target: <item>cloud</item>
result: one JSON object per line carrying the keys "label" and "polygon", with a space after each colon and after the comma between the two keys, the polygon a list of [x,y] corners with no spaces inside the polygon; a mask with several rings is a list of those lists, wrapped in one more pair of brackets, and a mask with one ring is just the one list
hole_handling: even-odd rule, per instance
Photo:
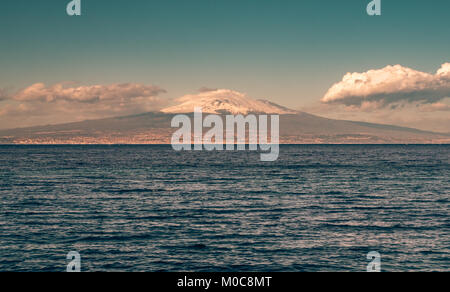
{"label": "cloud", "polygon": [[37,101],[54,102],[64,100],[91,103],[97,103],[105,101],[125,101],[137,98],[150,98],[166,91],[156,86],[131,83],[104,85],[80,86],[76,87],[67,85],[71,83],[59,83],[51,86],[47,86],[43,83],[36,83],[16,93],[12,98],[19,101]]}
{"label": "cloud", "polygon": [[436,103],[423,105],[419,107],[419,110],[423,112],[431,112],[446,111],[450,111],[450,105],[444,103],[438,102]]}
{"label": "cloud", "polygon": [[37,83],[11,94],[7,94],[4,90],[0,92],[0,112],[0,128],[10,128],[46,124],[61,123],[118,116],[124,116],[159,110],[168,105],[168,100],[159,96],[166,91],[156,86],[133,83],[102,85],[78,86],[72,83],[66,82],[48,86],[42,83]]}
{"label": "cloud", "polygon": [[201,93],[208,92],[216,91],[219,89],[216,88],[202,87],[197,90]]}
{"label": "cloud", "polygon": [[5,89],[1,89],[0,87],[0,101],[2,101],[8,99],[8,96]]}
{"label": "cloud", "polygon": [[6,104],[0,108],[0,117],[6,115],[13,115],[17,116],[29,112],[30,108],[28,105],[24,104],[13,105],[11,104]]}
{"label": "cloud", "polygon": [[435,74],[426,73],[399,65],[391,66],[376,70],[372,70],[362,73],[347,73],[342,80],[332,86],[321,100],[323,103],[336,104],[341,104],[352,107],[356,107],[370,109],[370,108],[395,107],[402,104],[419,102],[425,104],[431,104],[436,103],[447,97],[450,97],[450,63],[445,63],[441,67]]}

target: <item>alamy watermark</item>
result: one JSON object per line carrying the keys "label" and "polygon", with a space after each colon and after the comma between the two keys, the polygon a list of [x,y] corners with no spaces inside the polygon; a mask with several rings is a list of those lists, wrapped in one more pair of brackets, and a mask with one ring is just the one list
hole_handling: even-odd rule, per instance
{"label": "alamy watermark", "polygon": [[[225,122],[226,128],[224,128],[223,117],[219,115],[210,114],[203,118],[202,108],[195,108],[193,118],[193,134],[191,119],[188,115],[181,114],[174,116],[171,122],[172,127],[182,127],[172,134],[171,144],[174,150],[179,151],[185,150],[210,151],[216,150],[220,151],[225,150],[229,151],[240,150],[246,150],[246,143],[250,151],[257,151],[259,146],[261,161],[269,162],[277,160],[279,155],[279,115],[270,115],[270,143],[268,139],[268,115],[255,115],[251,114],[244,117],[243,115],[225,115]],[[203,136],[203,127],[210,128]],[[224,147],[224,131],[226,139]]]}
{"label": "alamy watermark", "polygon": [[71,260],[70,261],[67,266],[66,269],[67,272],[81,272],[81,257],[79,253],[75,251],[71,251],[66,255],[67,260]]}
{"label": "alamy watermark", "polygon": [[367,9],[366,10],[368,15],[371,16],[381,16],[381,0],[373,0],[367,5]]}
{"label": "alamy watermark", "polygon": [[367,272],[381,272],[381,254],[378,252],[374,251],[367,253],[367,259],[371,261],[367,266]]}
{"label": "alamy watermark", "polygon": [[[80,16],[81,14],[81,0],[72,0],[67,4],[66,11],[67,15],[72,16]],[[381,0],[371,0],[367,6],[366,11],[368,15],[373,16],[380,16],[381,14]]]}
{"label": "alamy watermark", "polygon": [[67,4],[66,11],[67,15],[72,16],[80,16],[81,14],[81,0],[72,0]]}

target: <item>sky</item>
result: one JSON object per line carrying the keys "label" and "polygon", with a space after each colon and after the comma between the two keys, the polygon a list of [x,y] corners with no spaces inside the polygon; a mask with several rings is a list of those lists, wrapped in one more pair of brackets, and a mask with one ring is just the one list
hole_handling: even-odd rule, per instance
{"label": "sky", "polygon": [[[242,92],[255,99],[266,99],[294,109],[303,110],[326,117],[388,123],[450,133],[448,89],[450,85],[446,74],[436,75],[443,65],[450,62],[450,1],[382,0],[382,16],[367,16],[366,7],[370,0],[321,1],[315,0],[134,0],[127,1],[82,0],[82,16],[68,16],[65,9],[70,0],[31,1],[27,0],[2,1],[0,12],[0,129],[129,114],[161,108],[179,97],[197,92],[199,88],[222,88]],[[377,99],[377,89],[363,93],[354,91],[330,92],[334,85],[339,86],[348,72],[356,72],[387,81],[389,101]],[[409,83],[389,81],[400,77],[409,78],[408,72],[416,77]],[[411,91],[423,97],[414,99],[398,97]],[[355,93],[363,102],[349,103]],[[396,89],[412,85],[399,94]],[[389,66],[402,65],[391,71]],[[426,87],[414,88],[419,83]]]}

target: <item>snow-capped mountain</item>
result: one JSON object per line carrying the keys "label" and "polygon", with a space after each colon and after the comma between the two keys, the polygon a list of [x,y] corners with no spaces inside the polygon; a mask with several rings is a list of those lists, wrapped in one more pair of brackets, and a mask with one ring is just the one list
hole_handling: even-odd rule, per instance
{"label": "snow-capped mountain", "polygon": [[200,107],[204,113],[220,114],[224,113],[237,114],[259,113],[274,114],[296,114],[297,112],[270,102],[263,100],[255,100],[242,93],[236,91],[225,89],[220,89],[203,92],[196,94],[186,95],[175,100],[180,104],[160,110],[164,113],[192,113],[196,107]]}
{"label": "snow-capped mountain", "polygon": [[161,112],[150,112],[141,114],[55,125],[40,126],[18,129],[0,130],[0,144],[170,144],[172,135],[176,129],[170,126],[174,115],[181,113],[193,116],[194,107],[202,107],[203,113],[210,113],[221,114],[230,113],[235,115],[253,113],[280,114],[280,143],[285,144],[425,144],[429,143],[442,144],[450,144],[450,138],[448,134],[435,133],[395,126],[336,120],[329,119],[301,112],[296,112],[264,100],[254,100],[239,92],[221,89],[205,91],[195,95],[187,95],[178,99],[179,104],[165,109]]}

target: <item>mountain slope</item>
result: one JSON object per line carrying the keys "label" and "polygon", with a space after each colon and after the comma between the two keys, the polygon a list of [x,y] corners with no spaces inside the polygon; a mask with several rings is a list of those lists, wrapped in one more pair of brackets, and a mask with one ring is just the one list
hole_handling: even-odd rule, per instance
{"label": "mountain slope", "polygon": [[[6,130],[0,131],[0,144],[169,144],[172,133],[177,129],[169,127],[174,114],[155,112],[137,115],[56,125]],[[299,112],[298,113],[280,115],[280,143],[299,144],[319,144],[323,143],[338,144],[403,144],[450,143],[450,135],[429,132],[395,126],[336,120],[328,119],[305,113]]]}

